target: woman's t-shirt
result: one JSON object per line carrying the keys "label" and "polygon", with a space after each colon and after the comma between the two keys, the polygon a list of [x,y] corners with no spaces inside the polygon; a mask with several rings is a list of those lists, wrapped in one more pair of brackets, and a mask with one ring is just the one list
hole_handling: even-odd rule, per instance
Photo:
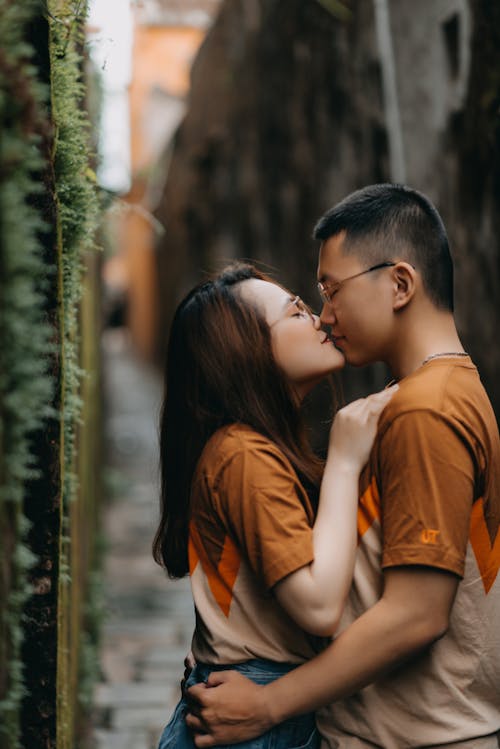
{"label": "woman's t-shirt", "polygon": [[197,466],[192,486],[189,555],[191,582],[196,611],[196,627],[191,648],[197,661],[213,664],[231,664],[254,658],[263,658],[279,662],[299,663],[312,657],[318,649],[317,640],[300,629],[278,604],[271,592],[276,583],[313,560],[312,526],[313,512],[307,495],[291,463],[274,443],[249,427],[241,424],[232,424],[217,431],[205,446]]}

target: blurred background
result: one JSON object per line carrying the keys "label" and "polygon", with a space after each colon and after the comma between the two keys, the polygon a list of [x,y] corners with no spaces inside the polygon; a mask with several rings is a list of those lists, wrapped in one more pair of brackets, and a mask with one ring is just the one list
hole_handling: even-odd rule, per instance
{"label": "blurred background", "polygon": [[[489,3],[448,0],[415,4],[410,2],[317,0],[296,1],[162,2],[145,0],[132,6],[132,26],[123,24],[123,57],[118,61],[119,42],[95,44],[106,62],[101,66],[105,89],[102,118],[100,179],[107,188],[121,192],[125,203],[114,228],[115,257],[105,266],[105,276],[125,315],[136,349],[149,360],[162,363],[170,319],[180,297],[205,273],[235,258],[254,258],[269,265],[292,288],[317,307],[315,288],[316,244],[310,240],[312,227],[324,210],[358,187],[380,181],[406,182],[434,200],[448,228],[457,268],[456,290],[458,325],[498,410],[500,401],[497,389],[500,349],[494,345],[499,319],[499,267],[497,235],[498,164],[494,147],[498,136],[498,75],[495,46],[498,20]],[[345,372],[347,397],[383,384],[385,373]],[[116,20],[115,0],[105,6]]]}
{"label": "blurred background", "polygon": [[[435,203],[447,227],[456,266],[456,314],[461,335],[500,416],[500,247],[500,58],[500,5],[486,0],[197,0],[89,0],[48,0],[44,13],[30,0],[31,13],[8,23],[10,2],[0,0],[0,31],[19,29],[19,42],[32,45],[31,67],[26,75],[40,109],[41,126],[26,107],[21,112],[22,133],[8,120],[5,131],[39,148],[41,161],[25,168],[36,183],[18,201],[29,210],[38,209],[44,228],[33,228],[42,267],[61,270],[40,287],[34,265],[3,262],[5,293],[22,277],[32,283],[47,344],[44,353],[34,349],[29,320],[18,359],[48,360],[30,409],[41,413],[40,421],[18,423],[12,399],[20,380],[0,380],[0,393],[4,398],[1,478],[7,488],[0,516],[5,531],[3,632],[6,644],[0,652],[0,698],[9,728],[0,735],[0,749],[13,749],[20,738],[24,747],[153,749],[175,701],[194,622],[188,582],[169,582],[151,559],[150,548],[158,513],[157,421],[162,394],[162,371],[170,322],[180,298],[205,275],[238,257],[255,260],[317,309],[315,285],[317,246],[310,234],[319,215],[350,192],[373,182],[403,182],[424,192]],[[380,365],[360,370],[346,368],[340,384],[346,401],[383,387],[390,374]],[[313,441],[321,449],[326,429],[324,390],[309,405]],[[0,74],[12,82],[12,108],[25,88],[13,75],[15,64],[0,62]],[[23,471],[6,449],[10,434],[22,435]],[[73,121],[64,106],[72,96],[63,76],[72,66],[77,116]],[[0,326],[0,341],[15,341],[19,324]],[[20,258],[24,242],[12,239],[10,257]],[[71,145],[81,131],[84,145],[71,157]],[[1,163],[13,164],[7,137]],[[66,189],[76,174],[83,181],[76,192]],[[66,142],[70,156],[64,173],[61,155]],[[4,296],[5,311],[22,292]],[[84,182],[89,202],[77,202]],[[37,480],[28,471],[30,462],[39,466]],[[19,562],[21,546],[34,555]],[[92,214],[92,226],[80,223]]]}

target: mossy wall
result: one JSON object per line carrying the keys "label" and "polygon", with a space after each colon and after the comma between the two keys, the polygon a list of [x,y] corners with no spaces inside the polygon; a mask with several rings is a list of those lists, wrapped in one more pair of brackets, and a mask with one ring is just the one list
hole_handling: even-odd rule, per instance
{"label": "mossy wall", "polygon": [[0,0],[0,265],[0,533],[0,748],[75,748],[82,733],[81,706],[88,694],[94,639],[96,518],[100,493],[99,300],[99,258],[94,248],[98,208],[89,147],[82,60],[85,2],[73,0],[23,0],[23,4]]}

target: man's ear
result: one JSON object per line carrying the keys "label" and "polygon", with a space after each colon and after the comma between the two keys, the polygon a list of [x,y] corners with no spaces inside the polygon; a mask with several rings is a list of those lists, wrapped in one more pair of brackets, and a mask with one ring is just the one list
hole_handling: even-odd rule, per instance
{"label": "man's ear", "polygon": [[394,287],[393,309],[396,311],[405,307],[411,300],[415,294],[417,281],[417,274],[415,268],[407,262],[402,261],[397,263],[392,270],[392,276]]}

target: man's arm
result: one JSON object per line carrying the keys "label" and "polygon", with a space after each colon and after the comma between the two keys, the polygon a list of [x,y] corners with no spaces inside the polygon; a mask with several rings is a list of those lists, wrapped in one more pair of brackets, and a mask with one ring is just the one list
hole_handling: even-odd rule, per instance
{"label": "man's arm", "polygon": [[350,626],[322,653],[285,676],[266,686],[259,687],[235,672],[212,673],[207,685],[196,685],[187,692],[194,704],[187,718],[188,727],[198,732],[195,738],[196,747],[205,747],[238,742],[260,735],[273,726],[295,715],[305,713],[350,695],[379,678],[442,636],[447,630],[450,612],[459,580],[454,574],[428,567],[401,567],[387,569],[384,574],[385,586],[381,599]]}

